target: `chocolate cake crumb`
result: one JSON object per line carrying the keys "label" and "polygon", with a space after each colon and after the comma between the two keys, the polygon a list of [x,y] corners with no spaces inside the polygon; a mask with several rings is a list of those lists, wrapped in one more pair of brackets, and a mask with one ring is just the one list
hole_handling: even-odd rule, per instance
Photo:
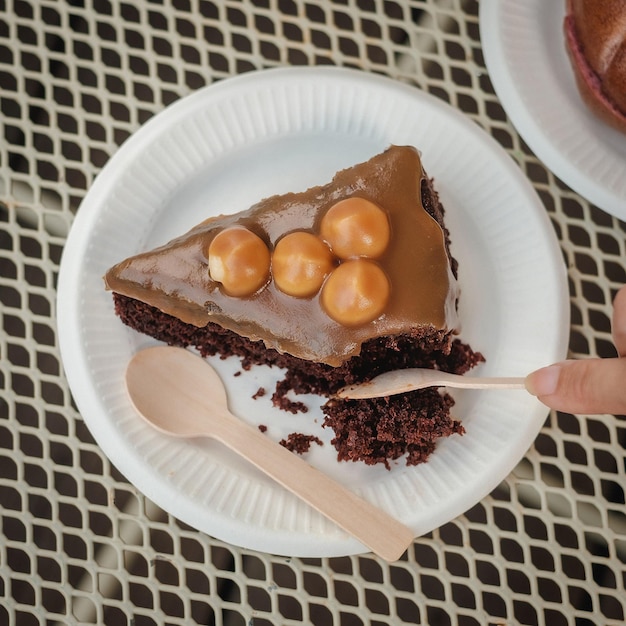
{"label": "chocolate cake crumb", "polygon": [[260,387],[252,397],[253,399],[257,399],[261,397],[265,396],[266,392],[265,388],[261,387]]}
{"label": "chocolate cake crumb", "polygon": [[303,402],[291,400],[286,394],[292,389],[289,384],[286,378],[277,382],[275,391],[272,396],[272,402],[273,406],[281,410],[295,414],[308,412],[308,407]]}
{"label": "chocolate cake crumb", "polygon": [[263,433],[267,432],[267,426],[263,424],[259,424],[258,427],[259,431],[260,431]]}
{"label": "chocolate cake crumb", "polygon": [[287,439],[282,439],[279,443],[284,447],[293,452],[300,454],[308,452],[312,443],[316,443],[321,446],[324,442],[316,436],[295,432],[288,435]]}

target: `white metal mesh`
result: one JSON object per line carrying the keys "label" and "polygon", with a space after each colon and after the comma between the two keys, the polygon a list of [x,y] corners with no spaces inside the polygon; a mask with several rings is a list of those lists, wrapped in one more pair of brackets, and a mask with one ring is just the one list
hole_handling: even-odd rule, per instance
{"label": "white metal mesh", "polygon": [[447,0],[164,0],[121,2],[113,0],[6,0],[0,3],[0,308],[0,530],[0,624],[21,626],[51,624],[192,624],[259,625],[308,623],[317,625],[446,624],[622,624],[625,620],[626,514],[624,488],[626,428],[621,417],[551,414],[528,455],[489,497],[458,518],[415,542],[401,561],[390,565],[370,556],[323,559],[286,559],[229,546],[191,529],[159,509],[135,489],[107,461],[73,405],[59,357],[55,323],[55,286],[63,244],[78,206],[97,173],[125,138],[164,106],[202,86],[234,74],[272,66],[330,64],[359,68],[412,83],[461,109],[498,140],[536,186],[557,233],[569,273],[572,319],[571,356],[612,355],[609,325],[612,295],[626,280],[623,223],[599,211],[561,183],[532,154],[510,124],[490,84],[480,47],[477,1]]}

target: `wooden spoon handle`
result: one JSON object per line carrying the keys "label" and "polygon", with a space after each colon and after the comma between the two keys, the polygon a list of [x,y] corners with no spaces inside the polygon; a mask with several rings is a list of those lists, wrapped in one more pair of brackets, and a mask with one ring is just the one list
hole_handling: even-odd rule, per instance
{"label": "wooden spoon handle", "polygon": [[383,397],[431,387],[451,387],[467,389],[525,389],[525,381],[524,377],[485,377],[467,376],[427,369],[416,369],[393,370],[382,374],[369,381],[346,387],[336,392],[338,397],[349,399],[359,399]]}
{"label": "wooden spoon handle", "polygon": [[216,404],[211,408],[210,418],[211,431],[205,434],[218,440],[246,459],[361,542],[376,554],[387,561],[395,561],[401,556],[414,539],[414,532],[380,509],[367,502],[259,431],[238,419],[227,410]]}

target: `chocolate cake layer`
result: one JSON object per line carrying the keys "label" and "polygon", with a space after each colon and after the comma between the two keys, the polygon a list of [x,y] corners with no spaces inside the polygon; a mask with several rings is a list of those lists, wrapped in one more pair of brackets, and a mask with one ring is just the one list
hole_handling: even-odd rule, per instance
{"label": "chocolate cake layer", "polygon": [[[289,398],[288,394],[312,393],[329,397],[345,385],[368,380],[381,373],[394,369],[417,367],[435,368],[463,375],[485,358],[458,339],[450,342],[447,333],[416,332],[396,337],[375,338],[365,343],[361,353],[338,367],[307,361],[266,348],[261,341],[253,342],[215,324],[200,328],[183,322],[145,303],[114,293],[115,311],[123,322],[135,330],[172,345],[195,348],[204,356],[219,355],[223,357],[235,356],[240,358],[244,369],[257,365],[275,366],[287,370],[273,392],[272,401],[276,407],[290,412],[307,411],[304,405]],[[324,426],[334,430],[333,442],[340,460],[362,461],[367,464],[383,463],[389,467],[389,461],[405,456],[407,464],[412,465],[426,461],[439,437],[463,433],[462,425],[449,414],[454,402],[450,396],[432,388],[388,398],[367,400],[343,400],[332,398],[323,406]]]}

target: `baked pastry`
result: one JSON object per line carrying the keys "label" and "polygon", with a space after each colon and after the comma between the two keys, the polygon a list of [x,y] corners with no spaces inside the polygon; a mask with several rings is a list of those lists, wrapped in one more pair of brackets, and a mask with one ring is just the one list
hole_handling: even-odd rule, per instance
{"label": "baked pastry", "polygon": [[567,0],[567,12],[564,23],[566,47],[575,75],[577,85],[582,98],[591,111],[605,122],[620,131],[626,133],[626,2],[622,0]]}
{"label": "baked pastry", "polygon": [[[344,385],[363,381],[392,368],[425,366],[463,373],[483,358],[457,339],[457,264],[449,252],[449,234],[443,223],[443,209],[414,147],[393,147],[367,161],[337,173],[330,183],[301,192],[270,197],[240,213],[209,218],[181,236],[160,247],[129,258],[112,267],[105,275],[106,288],[114,292],[116,313],[130,327],[171,344],[196,347],[203,355],[240,356],[244,369],[260,363],[285,368],[286,372],[273,395],[275,405],[295,412],[304,406],[287,398],[287,392],[331,395]],[[325,425],[334,428],[338,458],[385,463],[406,453],[408,464],[425,460],[439,437],[462,432],[462,425],[450,417],[451,398],[433,389],[376,401],[329,400],[324,407]]]}

